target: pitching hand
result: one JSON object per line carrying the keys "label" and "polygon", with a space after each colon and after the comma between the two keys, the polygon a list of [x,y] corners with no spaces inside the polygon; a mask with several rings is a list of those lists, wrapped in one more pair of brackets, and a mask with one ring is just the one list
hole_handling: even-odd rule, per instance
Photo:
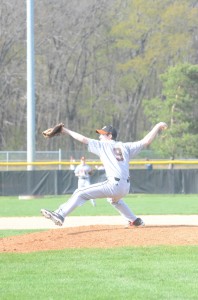
{"label": "pitching hand", "polygon": [[161,130],[166,130],[168,127],[166,123],[164,122],[159,122],[161,123],[158,123],[160,131]]}

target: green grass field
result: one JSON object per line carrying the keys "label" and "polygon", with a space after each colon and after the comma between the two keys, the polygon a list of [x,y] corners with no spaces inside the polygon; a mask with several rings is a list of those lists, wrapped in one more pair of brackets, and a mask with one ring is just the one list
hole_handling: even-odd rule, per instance
{"label": "green grass field", "polygon": [[[114,300],[159,300],[187,300],[197,299],[197,272],[198,246],[164,246],[158,247],[127,247],[112,249],[67,249],[59,251],[48,251],[28,254],[0,253],[0,296],[2,300],[26,299],[73,300],[90,300],[95,299]],[[136,214],[198,214],[198,195],[129,195],[125,200]],[[0,197],[0,217],[11,216],[40,216],[40,208],[44,207],[54,209],[69,197],[48,197],[31,200],[20,200],[16,197]],[[96,208],[92,207],[91,203],[87,203],[75,211],[72,215],[116,215],[115,210],[103,199],[99,199]],[[20,234],[26,231],[7,231],[1,230],[2,236]]]}
{"label": "green grass field", "polygon": [[0,275],[0,288],[2,300],[21,299],[35,299],[40,300],[47,299],[88,300],[99,299],[132,300],[175,299],[182,300],[197,299],[197,271],[198,251],[198,247],[153,247],[108,249],[104,250],[98,249],[86,249],[43,252],[30,254],[1,254],[0,257],[1,270]]}
{"label": "green grass field", "polygon": [[[193,194],[194,195],[153,195],[131,194],[124,198],[124,199],[129,206],[136,214],[145,215],[150,215],[154,214],[158,215],[163,214],[198,214],[198,196]],[[19,200],[18,197],[0,197],[0,217],[28,216],[40,216],[40,208],[56,209],[59,205],[68,200],[69,195],[65,196],[49,197],[45,197],[36,199],[28,200]],[[71,214],[76,216],[85,215],[89,216],[92,215],[116,215],[118,214],[112,206],[104,199],[97,199],[96,201],[97,205],[95,209],[89,201],[83,206],[78,208]]]}

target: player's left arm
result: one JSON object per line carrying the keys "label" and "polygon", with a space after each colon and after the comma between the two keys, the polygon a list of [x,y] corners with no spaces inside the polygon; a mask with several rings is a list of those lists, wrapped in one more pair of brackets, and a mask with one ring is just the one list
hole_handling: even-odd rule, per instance
{"label": "player's left arm", "polygon": [[163,130],[167,129],[168,126],[167,125],[165,122],[159,122],[161,123],[157,123],[149,133],[141,140],[143,143],[144,147],[145,147],[152,143],[152,142],[160,131]]}

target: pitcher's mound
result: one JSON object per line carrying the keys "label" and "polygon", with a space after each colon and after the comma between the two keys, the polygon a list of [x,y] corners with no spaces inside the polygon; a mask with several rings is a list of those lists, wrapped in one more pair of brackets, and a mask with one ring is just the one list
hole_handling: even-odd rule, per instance
{"label": "pitcher's mound", "polygon": [[0,239],[0,252],[29,252],[53,250],[72,248],[109,248],[131,246],[145,246],[168,245],[198,245],[198,226],[150,226],[139,228],[130,228],[126,229],[121,226],[95,225],[93,226],[86,226],[70,228],[64,228],[48,230],[48,231],[26,234],[19,236],[8,237]]}

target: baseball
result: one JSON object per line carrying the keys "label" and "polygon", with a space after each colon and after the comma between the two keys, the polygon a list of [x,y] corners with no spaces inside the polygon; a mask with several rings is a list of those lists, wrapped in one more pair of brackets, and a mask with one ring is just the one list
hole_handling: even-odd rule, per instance
{"label": "baseball", "polygon": [[161,130],[166,130],[168,128],[167,124],[163,122],[161,126]]}

